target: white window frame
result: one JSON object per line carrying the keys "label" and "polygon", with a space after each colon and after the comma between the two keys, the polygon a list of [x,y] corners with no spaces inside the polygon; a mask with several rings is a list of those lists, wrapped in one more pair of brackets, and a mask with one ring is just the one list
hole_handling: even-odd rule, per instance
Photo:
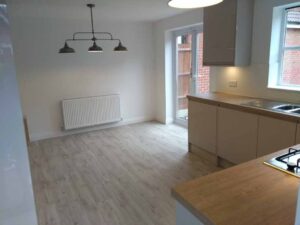
{"label": "white window frame", "polygon": [[[284,54],[286,50],[300,50],[300,46],[290,47],[285,47],[285,42],[287,27],[287,11],[288,9],[300,7],[299,3],[294,4],[282,6],[277,8],[274,8],[273,15],[272,38],[271,43],[270,62],[269,75],[268,88],[275,89],[285,90],[290,91],[300,91],[300,85],[291,85],[282,83],[283,73]],[[275,22],[279,16],[281,21],[279,29],[278,27],[278,23]],[[277,39],[275,32],[280,32],[280,38]],[[277,55],[277,59],[275,60],[271,58],[275,55]],[[274,45],[280,46],[278,49],[274,48]],[[276,50],[271,49],[273,48]]]}
{"label": "white window frame", "polygon": [[283,83],[283,77],[284,57],[285,51],[294,50],[300,50],[300,45],[298,46],[289,47],[285,46],[286,35],[287,31],[287,12],[289,9],[296,8],[300,8],[300,4],[299,6],[286,8],[284,9],[282,23],[283,21],[282,30],[282,35],[280,49],[280,63],[278,81],[278,85],[280,86],[295,87],[300,89],[300,85],[284,84]]}

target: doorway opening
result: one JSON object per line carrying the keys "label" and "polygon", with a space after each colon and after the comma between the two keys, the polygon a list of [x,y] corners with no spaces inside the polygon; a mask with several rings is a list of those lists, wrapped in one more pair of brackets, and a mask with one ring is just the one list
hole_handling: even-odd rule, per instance
{"label": "doorway opening", "polygon": [[210,68],[206,66],[203,66],[203,30],[201,26],[180,30],[174,32],[173,41],[173,58],[174,62],[173,63],[174,67],[173,71],[174,83],[174,107],[175,105],[174,113],[175,111],[174,119],[175,123],[182,125],[187,125],[188,117],[188,102],[187,95],[201,94],[208,93],[210,89],[209,76],[210,72]]}

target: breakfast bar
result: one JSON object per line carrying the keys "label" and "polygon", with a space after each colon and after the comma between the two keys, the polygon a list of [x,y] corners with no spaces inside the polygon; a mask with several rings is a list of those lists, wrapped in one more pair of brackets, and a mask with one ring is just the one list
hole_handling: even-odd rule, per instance
{"label": "breakfast bar", "polygon": [[[296,216],[297,200],[298,190],[300,181],[299,178],[264,164],[264,162],[270,159],[286,153],[290,149],[285,149],[275,153],[238,165],[222,171],[181,184],[176,187],[172,190],[172,194],[176,201],[177,225],[249,225],[294,225]],[[292,148],[300,149],[300,144]]]}

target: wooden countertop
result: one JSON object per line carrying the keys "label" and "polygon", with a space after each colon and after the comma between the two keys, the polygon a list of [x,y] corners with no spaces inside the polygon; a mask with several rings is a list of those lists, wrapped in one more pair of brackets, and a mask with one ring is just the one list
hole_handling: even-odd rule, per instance
{"label": "wooden countertop", "polygon": [[[192,95],[187,96],[189,100],[191,100],[200,102],[219,106],[233,109],[261,115],[275,118],[285,120],[296,122],[300,122],[300,115],[286,113],[272,110],[271,108],[275,103],[282,104],[288,104],[288,102],[283,102],[257,98],[242,96],[227,94],[215,92],[215,93]],[[270,108],[263,108],[253,107],[242,105],[251,101],[256,101],[258,100],[263,101],[265,104],[270,106]],[[298,103],[291,103],[294,104],[300,104]]]}
{"label": "wooden countertop", "polygon": [[[172,195],[182,204],[197,217],[206,224],[223,225],[294,225],[296,208],[297,196],[300,179],[275,169],[263,164],[264,161],[287,151],[287,149],[275,153],[261,158],[203,177],[185,183],[178,186],[172,190]],[[300,144],[296,146],[300,149]]]}

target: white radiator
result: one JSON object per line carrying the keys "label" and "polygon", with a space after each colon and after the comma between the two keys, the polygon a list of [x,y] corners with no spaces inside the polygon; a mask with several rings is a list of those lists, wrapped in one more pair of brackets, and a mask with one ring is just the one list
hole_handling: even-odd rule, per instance
{"label": "white radiator", "polygon": [[108,95],[102,96],[63,100],[62,104],[64,123],[64,127],[66,131],[67,130],[86,127],[104,124],[121,121],[120,99],[120,95],[116,94]]}

